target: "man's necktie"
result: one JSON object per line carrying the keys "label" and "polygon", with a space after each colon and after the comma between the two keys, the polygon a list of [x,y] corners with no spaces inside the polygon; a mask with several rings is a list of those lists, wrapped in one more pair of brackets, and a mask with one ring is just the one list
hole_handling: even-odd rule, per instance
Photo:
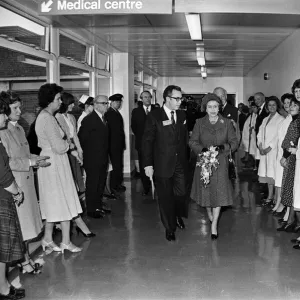
{"label": "man's necktie", "polygon": [[146,108],[146,112],[145,110],[146,114],[147,116],[149,112],[148,107],[146,107]]}
{"label": "man's necktie", "polygon": [[107,126],[107,121],[105,115],[102,116],[102,120],[105,126],[106,124]]}
{"label": "man's necktie", "polygon": [[171,119],[172,125],[175,125],[174,112],[175,111],[171,111]]}

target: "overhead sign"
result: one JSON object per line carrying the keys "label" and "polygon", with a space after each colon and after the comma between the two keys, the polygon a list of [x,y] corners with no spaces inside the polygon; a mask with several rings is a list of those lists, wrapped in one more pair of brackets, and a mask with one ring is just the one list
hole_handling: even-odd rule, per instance
{"label": "overhead sign", "polygon": [[39,7],[39,15],[74,15],[81,14],[79,15],[102,14],[172,14],[172,0],[41,0]]}
{"label": "overhead sign", "polygon": [[175,0],[175,12],[182,13],[254,13],[277,14],[300,14],[300,0],[234,0]]}

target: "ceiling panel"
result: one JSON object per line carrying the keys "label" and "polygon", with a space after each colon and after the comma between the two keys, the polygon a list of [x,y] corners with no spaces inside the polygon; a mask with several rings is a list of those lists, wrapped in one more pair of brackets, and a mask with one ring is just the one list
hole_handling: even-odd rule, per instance
{"label": "ceiling panel", "polygon": [[[179,12],[172,15],[104,15],[89,16],[73,15],[52,17],[53,22],[59,26],[68,20],[69,26],[84,28],[96,36],[98,40],[107,44],[114,52],[128,52],[135,56],[135,60],[156,72],[161,76],[200,76],[200,68],[197,63],[196,56],[196,42],[191,40],[184,14]],[[202,30],[208,76],[244,76],[259,62],[298,28],[300,27],[300,18],[296,15],[254,14],[206,13],[201,15]]]}

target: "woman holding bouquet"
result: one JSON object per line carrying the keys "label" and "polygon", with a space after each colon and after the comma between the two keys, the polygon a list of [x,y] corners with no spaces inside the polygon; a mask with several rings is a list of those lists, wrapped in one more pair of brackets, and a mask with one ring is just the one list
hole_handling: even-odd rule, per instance
{"label": "woman holding bouquet", "polygon": [[191,192],[191,198],[197,202],[201,206],[206,207],[209,218],[211,222],[211,239],[218,239],[218,231],[217,226],[221,207],[224,206],[232,205],[233,201],[233,193],[231,184],[228,173],[228,157],[231,151],[235,151],[238,146],[238,140],[232,122],[219,114],[221,100],[214,94],[207,94],[202,100],[202,109],[206,111],[207,115],[203,118],[197,120],[190,139],[189,145],[196,155],[207,152],[211,146],[214,146],[219,153],[217,157],[219,164],[216,169],[213,169],[210,181],[207,186],[201,181],[202,172],[202,167],[196,167]]}

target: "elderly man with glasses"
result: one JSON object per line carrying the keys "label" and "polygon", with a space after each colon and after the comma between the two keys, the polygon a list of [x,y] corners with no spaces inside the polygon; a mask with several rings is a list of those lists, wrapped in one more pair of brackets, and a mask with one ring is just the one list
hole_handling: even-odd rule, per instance
{"label": "elderly man with glasses", "polygon": [[162,222],[166,230],[166,238],[169,242],[175,240],[175,235],[176,227],[183,229],[186,227],[181,217],[187,217],[186,188],[187,148],[187,143],[188,137],[186,125],[186,115],[184,111],[179,110],[182,100],[182,95],[181,88],[177,86],[171,85],[164,90],[163,97],[165,102],[162,108],[151,111],[147,117],[145,129],[142,142],[142,147],[143,163],[146,175],[151,178],[154,174],[159,207]]}
{"label": "elderly man with glasses", "polygon": [[94,111],[84,118],[78,134],[83,152],[83,165],[86,172],[86,196],[87,212],[88,216],[95,218],[103,218],[106,213],[110,213],[110,209],[104,206],[102,199],[106,181],[108,164],[109,146],[109,131],[105,117],[105,114],[108,108],[108,97],[101,95],[97,95],[94,100]]}

